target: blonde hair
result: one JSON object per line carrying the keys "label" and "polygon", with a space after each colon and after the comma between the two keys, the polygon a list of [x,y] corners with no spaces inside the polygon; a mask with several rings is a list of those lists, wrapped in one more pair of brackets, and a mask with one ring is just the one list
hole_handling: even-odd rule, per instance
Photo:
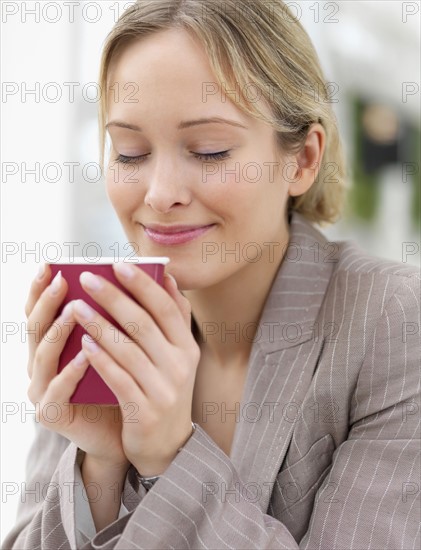
{"label": "blonde hair", "polygon": [[[329,87],[325,81],[318,57],[310,38],[300,23],[282,1],[250,0],[224,0],[220,2],[204,0],[139,0],[124,12],[106,38],[101,60],[99,82],[102,90],[108,91],[109,67],[117,52],[131,42],[164,30],[179,28],[192,32],[202,43],[219,84],[224,83],[226,90],[238,90],[240,101],[238,107],[249,115],[269,123],[275,129],[280,152],[294,153],[301,150],[311,123],[320,122],[326,133],[325,150],[316,180],[306,192],[299,196],[289,197],[287,209],[300,212],[305,218],[322,226],[333,223],[341,216],[346,192],[345,175],[345,163],[335,115],[330,104]],[[104,163],[107,93],[102,93],[99,109],[101,167]],[[273,117],[267,119],[254,98],[250,98],[250,86],[257,90],[270,108]]]}

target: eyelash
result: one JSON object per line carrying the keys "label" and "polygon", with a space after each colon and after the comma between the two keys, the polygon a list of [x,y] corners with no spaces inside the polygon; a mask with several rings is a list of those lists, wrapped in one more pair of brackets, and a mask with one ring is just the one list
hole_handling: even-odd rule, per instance
{"label": "eyelash", "polygon": [[[203,161],[216,161],[223,160],[229,158],[229,150],[225,151],[214,153],[205,154],[193,153],[196,158]],[[143,162],[148,155],[143,155],[134,157],[130,157],[122,155],[118,155],[115,161],[120,163],[127,164],[133,164],[137,162]]]}

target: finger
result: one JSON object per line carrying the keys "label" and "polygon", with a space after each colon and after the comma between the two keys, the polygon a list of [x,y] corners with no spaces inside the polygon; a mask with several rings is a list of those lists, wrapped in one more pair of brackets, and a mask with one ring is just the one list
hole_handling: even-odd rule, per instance
{"label": "finger", "polygon": [[68,363],[64,369],[52,379],[41,401],[40,407],[43,417],[47,416],[47,420],[52,423],[51,417],[44,406],[53,404],[57,410],[53,411],[57,422],[70,420],[70,400],[78,384],[86,372],[89,365],[89,361],[85,353],[81,350],[72,361]]}
{"label": "finger", "polygon": [[28,364],[28,373],[31,379],[31,384],[33,388],[33,392],[42,395],[45,391],[48,385],[57,373],[59,358],[70,335],[76,325],[76,321],[72,311],[73,305],[73,301],[65,306],[61,315],[55,322],[51,324],[39,343],[33,361]]}
{"label": "finger", "polygon": [[[119,332],[116,339],[115,330],[106,319],[82,300],[75,300],[74,312],[76,319],[95,340],[100,340],[100,344],[117,362],[125,367],[132,364],[134,360],[139,363],[145,363],[148,359],[157,368],[163,366],[169,368],[173,361],[174,347],[163,333],[156,322],[147,311],[113,284],[103,278],[84,271],[79,278],[84,290],[115,319],[126,332],[128,336]],[[176,312],[178,320],[177,325],[178,331],[183,323],[183,317],[176,304],[164,289],[158,287],[167,301]],[[149,276],[145,276],[155,284]]]}
{"label": "finger", "polygon": [[51,270],[48,264],[44,263],[45,264],[41,264],[37,276],[32,281],[29,293],[25,307],[25,314],[28,319],[36,303],[44,290],[48,285],[50,281],[51,277]]}
{"label": "finger", "polygon": [[41,295],[35,304],[28,318],[29,342],[32,348],[36,347],[50,326],[53,321],[57,316],[57,313],[67,293],[68,287],[66,280],[62,276],[59,271],[51,283],[42,291]]}
{"label": "finger", "polygon": [[[150,398],[158,398],[157,389],[165,382],[163,376],[141,347],[128,336],[117,329],[109,330],[111,324],[82,300],[76,300],[74,304],[74,314],[76,319],[84,328],[90,337],[82,338],[83,348],[87,354],[100,352],[100,358],[107,357],[132,377],[146,395]],[[90,315],[82,318],[80,311],[90,310]],[[164,357],[166,366],[170,364],[170,357]]]}
{"label": "finger", "polygon": [[147,404],[148,398],[146,391],[142,384],[142,380],[134,380],[132,376],[111,357],[97,344],[84,334],[81,341],[83,350],[87,356],[90,363],[104,381],[114,393],[120,405],[124,405],[127,403],[134,403],[143,410],[143,406]]}
{"label": "finger", "polygon": [[174,278],[169,273],[165,273],[164,280],[164,287],[177,304],[182,314],[185,321],[186,325],[190,330],[191,327],[191,313],[192,315],[191,305],[189,301],[178,289],[177,284]]}
{"label": "finger", "polygon": [[[141,305],[151,316],[168,341],[178,347],[183,348],[186,346],[186,330],[180,330],[180,325],[185,328],[185,323],[183,315],[178,306],[166,290],[159,285],[156,281],[140,268],[134,265],[122,262],[113,264],[113,268],[117,278],[122,285],[132,294],[137,303]],[[117,312],[120,317],[126,313],[125,308]]]}
{"label": "finger", "polygon": [[[163,336],[152,321],[150,325],[158,334],[157,338],[155,334],[142,334],[139,339],[145,338],[146,345],[140,344],[136,341],[132,340],[129,336],[118,330],[107,320],[82,300],[75,300],[74,304],[73,313],[77,322],[85,329],[88,334],[113,361],[130,374],[148,397],[153,398],[157,396],[156,390],[168,380],[177,381],[177,371],[174,367],[174,347],[167,342],[163,342]],[[138,327],[140,323],[130,323],[130,325]]]}

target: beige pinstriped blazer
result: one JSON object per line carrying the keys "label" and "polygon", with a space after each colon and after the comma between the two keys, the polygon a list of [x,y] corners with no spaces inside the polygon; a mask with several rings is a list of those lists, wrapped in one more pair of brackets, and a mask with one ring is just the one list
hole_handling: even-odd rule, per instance
{"label": "beige pinstriped blazer", "polygon": [[[139,486],[131,466],[125,481],[123,501],[129,513],[96,534],[84,549],[304,549],[407,550],[420,547],[420,330],[420,272],[414,267],[367,255],[351,240],[329,244],[323,234],[299,214],[292,213],[289,256],[283,260],[266,301],[250,356],[248,373],[230,458],[220,449],[200,426],[148,494]],[[72,486],[77,449],[74,444],[40,426],[27,462],[27,486],[49,484],[46,499],[36,503],[28,498],[20,505],[16,525],[3,542],[3,548],[67,550],[76,548]]]}

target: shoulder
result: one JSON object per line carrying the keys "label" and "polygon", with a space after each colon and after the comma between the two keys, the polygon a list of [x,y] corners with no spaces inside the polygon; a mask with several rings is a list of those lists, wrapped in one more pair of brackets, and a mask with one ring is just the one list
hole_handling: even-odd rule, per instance
{"label": "shoulder", "polygon": [[380,304],[379,315],[383,315],[386,308],[392,306],[394,301],[401,299],[403,308],[419,309],[421,275],[416,266],[405,263],[367,254],[355,241],[337,241],[338,251],[338,261],[332,276],[332,284],[337,279],[346,280],[351,287],[358,290],[365,301],[373,300]]}
{"label": "shoulder", "polygon": [[367,306],[369,301],[377,301],[381,306],[378,313],[382,314],[387,304],[391,301],[393,296],[400,296],[406,304],[419,309],[420,284],[421,278],[420,270],[416,266],[405,263],[367,254],[355,241],[340,241],[336,243],[338,254],[338,260],[333,270],[330,287],[346,282],[350,291],[359,294]]}
{"label": "shoulder", "polygon": [[314,279],[315,283],[323,277],[327,283],[317,283],[323,293],[323,303],[319,313],[319,321],[332,327],[339,334],[345,331],[347,341],[361,342],[362,346],[359,351],[363,354],[367,352],[368,346],[373,337],[381,338],[399,334],[412,323],[412,330],[416,333],[419,326],[421,283],[420,269],[413,265],[368,254],[361,245],[352,240],[342,240],[330,241],[320,228],[316,227],[297,212],[291,218],[291,242],[301,247],[308,264],[306,268],[309,277]]}
{"label": "shoulder", "polygon": [[317,228],[301,215],[295,213],[293,217],[293,233],[297,240],[312,250],[312,255],[317,262],[331,263],[330,279],[326,289],[326,295],[336,295],[336,306],[341,301],[347,301],[347,308],[351,305],[357,311],[362,307],[366,309],[371,307],[375,303],[378,307],[378,313],[382,314],[386,305],[395,294],[403,299],[406,304],[419,309],[421,272],[418,267],[410,264],[373,255],[366,252],[363,247],[353,240],[343,240],[329,241],[321,229]]}
{"label": "shoulder", "polygon": [[410,264],[373,255],[368,254],[361,246],[354,241],[349,240],[337,241],[334,243],[338,252],[338,261],[335,270],[337,274],[345,272],[362,277],[375,277],[377,280],[381,278],[386,279],[391,278],[397,281],[410,278],[420,279],[420,270],[415,266]]}
{"label": "shoulder", "polygon": [[334,264],[333,276],[345,273],[361,277],[392,278],[399,280],[399,278],[411,278],[420,279],[420,268],[402,261],[391,260],[367,253],[362,246],[352,239],[330,241],[325,234],[323,229],[315,225],[298,212],[293,212],[290,223],[290,244],[295,247],[296,243],[312,248],[312,255],[317,262],[325,262]]}

